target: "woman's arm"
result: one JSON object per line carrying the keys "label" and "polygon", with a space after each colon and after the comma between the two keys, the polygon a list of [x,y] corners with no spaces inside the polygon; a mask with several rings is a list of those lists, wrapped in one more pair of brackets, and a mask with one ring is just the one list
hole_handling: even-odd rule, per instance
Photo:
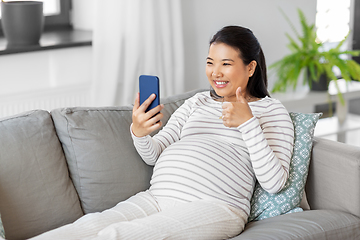
{"label": "woman's arm", "polygon": [[238,127],[248,148],[251,160],[256,177],[263,188],[270,193],[274,193],[278,192],[284,187],[289,175],[289,167],[293,149],[294,135],[294,130],[292,121],[287,111],[279,101],[273,100],[258,120],[255,116]]}
{"label": "woman's arm", "polygon": [[145,162],[149,165],[154,165],[160,155],[164,149],[173,143],[179,140],[181,136],[181,132],[183,127],[187,120],[190,115],[193,98],[190,98],[172,114],[169,120],[162,130],[154,136],[147,135],[143,137],[137,137],[131,132],[133,137],[134,145],[140,155]]}

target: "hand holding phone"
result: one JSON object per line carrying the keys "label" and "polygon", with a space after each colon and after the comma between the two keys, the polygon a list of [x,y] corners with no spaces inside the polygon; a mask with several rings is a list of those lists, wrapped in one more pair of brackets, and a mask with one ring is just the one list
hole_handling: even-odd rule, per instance
{"label": "hand holding phone", "polygon": [[[147,135],[154,131],[158,129],[162,126],[161,119],[164,115],[160,112],[164,106],[160,105],[159,86],[159,79],[155,76],[141,75],[139,78],[139,93],[134,105],[133,109],[132,120],[133,121],[131,129],[134,135],[140,137]],[[150,95],[154,94],[154,96]],[[146,104],[143,103],[146,102]]]}

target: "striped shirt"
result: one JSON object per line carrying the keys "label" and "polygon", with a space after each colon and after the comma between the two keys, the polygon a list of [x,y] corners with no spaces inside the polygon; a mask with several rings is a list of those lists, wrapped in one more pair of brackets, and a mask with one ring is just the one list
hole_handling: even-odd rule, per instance
{"label": "striped shirt", "polygon": [[150,165],[155,165],[151,183],[150,190],[155,197],[164,197],[187,202],[202,199],[220,201],[239,208],[248,216],[250,209],[250,202],[256,179],[267,192],[274,193],[280,191],[288,178],[290,161],[293,149],[294,131],[292,122],[287,111],[280,101],[266,97],[255,102],[248,102],[254,117],[242,124],[236,128],[225,127],[219,118],[222,114],[222,103],[211,99],[210,92],[206,91],[197,94],[189,99],[173,113],[165,127],[154,136],[137,137],[132,134],[135,146],[144,161]]}

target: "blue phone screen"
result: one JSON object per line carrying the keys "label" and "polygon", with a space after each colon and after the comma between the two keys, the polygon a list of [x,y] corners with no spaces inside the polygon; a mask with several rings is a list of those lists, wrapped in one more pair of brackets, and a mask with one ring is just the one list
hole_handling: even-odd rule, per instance
{"label": "blue phone screen", "polygon": [[157,96],[147,109],[146,111],[148,111],[160,104],[159,82],[159,78],[157,76],[145,75],[141,75],[139,78],[139,82],[140,100],[140,105],[153,93]]}

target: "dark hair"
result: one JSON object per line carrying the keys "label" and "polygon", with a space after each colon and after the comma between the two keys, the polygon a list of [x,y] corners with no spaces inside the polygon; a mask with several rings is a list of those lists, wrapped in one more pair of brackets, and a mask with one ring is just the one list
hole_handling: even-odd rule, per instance
{"label": "dark hair", "polygon": [[[240,26],[226,26],[217,32],[210,41],[210,46],[214,43],[223,43],[234,48],[235,49],[240,51],[240,57],[244,63],[244,64],[248,65],[251,61],[255,60],[257,64],[255,71],[252,77],[250,77],[248,82],[247,89],[248,93],[253,96],[259,98],[263,98],[266,96],[270,96],[267,89],[268,84],[267,77],[267,72],[265,58],[261,47],[257,39],[251,30]],[[218,98],[218,96],[212,88],[210,92]]]}

